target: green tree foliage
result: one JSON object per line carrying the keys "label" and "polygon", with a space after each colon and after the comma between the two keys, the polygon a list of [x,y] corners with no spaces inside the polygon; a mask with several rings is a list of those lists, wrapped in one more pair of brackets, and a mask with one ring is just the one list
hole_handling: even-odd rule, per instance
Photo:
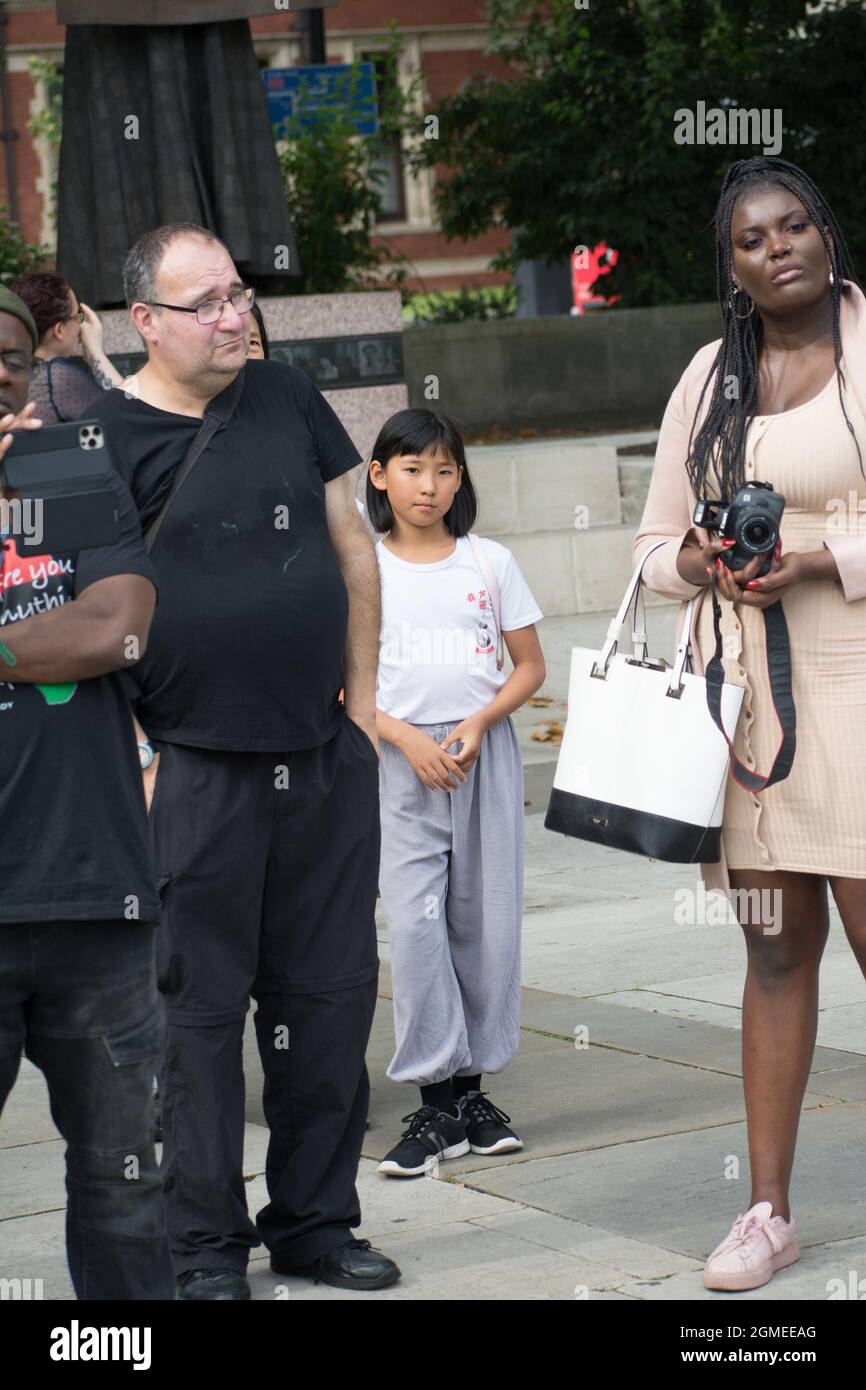
{"label": "green tree foliage", "polygon": [[[33,84],[44,83],[47,103],[26,121],[27,128],[34,137],[47,140],[52,149],[54,160],[58,158],[62,135],[62,101],[63,77],[55,62],[37,55],[31,55],[28,59],[28,68]],[[52,180],[50,194],[50,217],[56,227],[57,218],[58,181],[56,177]]]}
{"label": "green tree foliage", "polygon": [[380,287],[400,285],[406,276],[405,257],[395,256],[385,243],[373,243],[382,202],[382,184],[386,176],[381,164],[394,132],[412,128],[411,106],[416,87],[402,92],[395,77],[401,42],[393,25],[385,61],[386,80],[379,101],[379,129],[376,135],[358,136],[348,113],[352,108],[359,75],[357,62],[344,82],[335,106],[318,112],[313,127],[306,127],[298,118],[288,119],[278,131],[278,156],[286,188],[287,205],[295,231],[303,278],[296,292],[324,294],[374,286],[373,273],[383,269],[375,283]]}
{"label": "green tree foliage", "polygon": [[866,68],[866,10],[861,0],[832,0],[813,13],[805,0],[592,0],[582,9],[572,0],[487,0],[491,51],[512,67],[513,81],[478,78],[438,105],[439,139],[420,142],[411,167],[446,166],[436,191],[437,214],[446,237],[474,238],[495,227],[512,230],[511,246],[493,262],[497,269],[512,269],[518,260],[544,256],[562,260],[577,245],[605,240],[620,251],[619,265],[604,281],[605,294],[619,293],[625,306],[697,301],[715,298],[712,220],[723,172],[733,160],[761,153],[761,147],[674,143],[676,110],[727,107],[782,109],[782,157],[802,165],[823,191],[841,223],[855,263],[866,275],[866,190],[862,154],[863,73]]}
{"label": "green tree foliage", "polygon": [[454,291],[423,293],[404,292],[403,299],[404,305],[403,316],[406,321],[419,325],[432,323],[473,321],[513,317],[517,307],[517,290],[513,285],[487,287],[472,287],[464,286]]}
{"label": "green tree foliage", "polygon": [[43,268],[49,252],[47,247],[26,241],[9,219],[8,209],[0,206],[0,283],[8,287],[20,274]]}

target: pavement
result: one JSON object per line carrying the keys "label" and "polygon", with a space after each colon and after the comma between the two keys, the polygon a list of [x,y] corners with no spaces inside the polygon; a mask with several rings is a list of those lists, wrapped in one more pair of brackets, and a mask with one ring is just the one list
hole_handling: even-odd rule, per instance
{"label": "pavement", "polygon": [[[538,725],[563,716],[570,646],[599,646],[610,615],[547,619],[540,629],[548,664],[549,708],[527,707],[517,717],[527,770],[523,1015],[519,1054],[501,1076],[484,1080],[495,1102],[509,1114],[525,1143],[524,1151],[498,1160],[471,1156],[438,1165],[438,1175],[405,1181],[380,1177],[375,1166],[400,1135],[401,1117],[417,1107],[417,1093],[384,1076],[393,1049],[387,927],[380,917],[381,992],[367,1059],[372,1083],[370,1123],[358,1176],[364,1235],[399,1262],[402,1282],[369,1298],[388,1300],[798,1301],[827,1299],[866,1275],[866,1198],[862,1168],[866,1120],[866,988],[835,912],[822,970],[818,1041],[801,1120],[791,1205],[800,1230],[802,1259],[760,1290],[736,1295],[707,1292],[700,1279],[704,1260],[749,1202],[749,1169],[740,1072],[740,1004],[746,957],[737,923],[682,924],[676,917],[677,891],[697,886],[693,868],[661,864],[554,835],[542,826],[557,749],[531,738]],[[71,1299],[64,1247],[64,1147],[52,1125],[42,1076],[26,1061],[0,1123],[0,1278],[41,1279],[44,1299]],[[266,1204],[264,1169],[267,1138],[260,1102],[260,1071],[251,1027],[246,1039],[248,1089],[245,1173],[251,1212]],[[264,1250],[254,1251],[249,1273],[255,1300],[353,1300],[361,1295],[270,1273]],[[669,655],[675,608],[662,604],[649,610],[651,652]]]}

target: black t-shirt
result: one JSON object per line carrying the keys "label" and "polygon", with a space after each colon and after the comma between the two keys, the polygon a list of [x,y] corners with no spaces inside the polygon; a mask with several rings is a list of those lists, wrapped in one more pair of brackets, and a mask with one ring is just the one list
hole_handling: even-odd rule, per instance
{"label": "black t-shirt", "polygon": [[[151,556],[159,579],[160,599],[145,657],[132,674],[139,689],[133,700],[137,716],[151,739],[207,748],[243,751],[284,751],[320,746],[333,736],[345,714],[337,696],[342,686],[349,600],[329,534],[325,508],[325,484],[358,464],[361,458],[335,413],[303,371],[271,360],[247,362],[241,398],[228,425],[218,431],[185,480],[163,522]],[[113,459],[134,496],[144,531],[160,510],[173,476],[200,428],[201,420],[160,410],[115,387],[87,411],[103,423]]]}
{"label": "black t-shirt", "polygon": [[[0,922],[36,922],[60,920],[156,920],[158,912],[139,759],[130,708],[119,674],[115,673],[63,685],[0,684]],[[115,575],[138,574],[156,582],[142,543],[138,521],[130,495],[119,479],[113,479],[123,535],[116,544],[62,556],[32,554],[23,542],[8,541],[0,557],[0,635],[14,648],[15,623],[78,598],[90,584]]]}

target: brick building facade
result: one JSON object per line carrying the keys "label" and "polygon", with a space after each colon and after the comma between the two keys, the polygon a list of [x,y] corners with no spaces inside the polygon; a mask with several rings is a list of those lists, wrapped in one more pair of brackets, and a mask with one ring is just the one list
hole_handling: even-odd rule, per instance
{"label": "brick building facade", "polygon": [[[486,29],[483,0],[439,0],[429,7],[417,0],[339,0],[337,7],[323,9],[328,63],[349,63],[356,57],[371,58],[387,49],[390,21],[396,21],[403,43],[400,65],[400,83],[407,87],[415,73],[423,74],[418,109],[427,114],[447,94],[457,91],[476,72],[507,77],[509,69],[485,53]],[[65,29],[56,21],[53,0],[5,0],[9,116],[15,172],[15,197],[10,197],[8,167],[0,168],[0,201],[16,211],[20,230],[27,240],[55,244],[55,232],[51,216],[51,188],[56,175],[56,152],[47,139],[32,137],[26,122],[46,105],[48,94],[45,83],[32,80],[28,61],[33,54],[62,67]],[[433,210],[434,172],[410,179],[396,154],[387,180],[388,202],[377,235],[410,262],[409,289],[430,290],[506,283],[510,277],[488,271],[489,260],[508,242],[506,231],[494,231],[469,242],[446,241],[436,226]],[[288,67],[305,61],[296,16],[283,12],[251,20],[255,48],[261,67]]]}

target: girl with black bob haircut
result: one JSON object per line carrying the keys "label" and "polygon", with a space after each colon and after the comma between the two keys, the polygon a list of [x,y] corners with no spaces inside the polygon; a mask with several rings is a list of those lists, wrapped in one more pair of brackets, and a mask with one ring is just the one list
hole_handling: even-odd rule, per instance
{"label": "girl with black bob haircut", "polygon": [[[460,471],[461,485],[443,521],[449,534],[456,537],[467,536],[476,521],[478,509],[477,496],[469,474],[463,441],[454,423],[444,414],[425,408],[407,408],[390,417],[380,431],[373,448],[372,458],[385,463],[396,455],[420,454],[431,448],[440,447],[448,454]],[[366,483],[366,510],[371,525],[376,532],[385,533],[392,529],[394,522],[393,512],[386,492],[375,487],[368,472]]]}
{"label": "girl with black bob haircut", "polygon": [[[385,423],[374,446],[366,487],[368,518],[382,537],[375,545],[383,598],[376,696],[381,821],[380,898],[389,927],[396,1047],[387,1076],[420,1089],[420,1107],[403,1117],[408,1126],[378,1168],[387,1178],[423,1176],[430,1165],[468,1153],[498,1155],[523,1148],[509,1118],[482,1091],[482,1074],[502,1072],[514,1055],[519,1038],[520,942],[523,902],[523,772],[520,745],[510,716],[539,688],[546,674],[535,623],[542,615],[508,548],[471,532],[478,510],[460,433],[448,416],[418,407],[400,411]],[[514,668],[504,671],[505,646]]]}

